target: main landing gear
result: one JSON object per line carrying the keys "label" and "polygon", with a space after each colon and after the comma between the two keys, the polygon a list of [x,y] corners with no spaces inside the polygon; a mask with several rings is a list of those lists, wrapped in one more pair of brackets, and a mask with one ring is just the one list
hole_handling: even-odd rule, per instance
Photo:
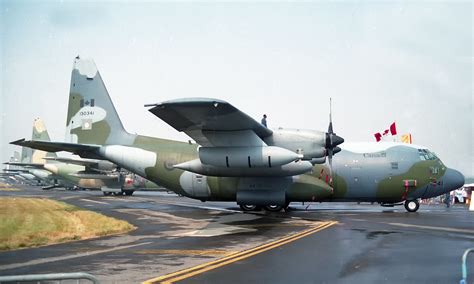
{"label": "main landing gear", "polygon": [[115,196],[120,196],[124,195],[129,196],[133,195],[134,191],[135,190],[123,190],[121,191],[103,191],[103,195],[105,196],[109,196],[113,194]]}
{"label": "main landing gear", "polygon": [[404,204],[405,209],[409,212],[416,212],[419,208],[420,205],[418,200],[416,199],[412,200],[406,200]]}
{"label": "main landing gear", "polygon": [[289,206],[289,204],[284,205],[286,206],[276,205],[268,205],[261,207],[262,206],[252,205],[240,205],[240,207],[243,211],[247,212],[252,211],[260,211],[262,208],[270,212],[280,212],[283,208],[286,212],[288,210]]}
{"label": "main landing gear", "polygon": [[259,206],[253,205],[240,205],[240,207],[243,211],[247,212],[252,211],[259,211],[261,208]]}

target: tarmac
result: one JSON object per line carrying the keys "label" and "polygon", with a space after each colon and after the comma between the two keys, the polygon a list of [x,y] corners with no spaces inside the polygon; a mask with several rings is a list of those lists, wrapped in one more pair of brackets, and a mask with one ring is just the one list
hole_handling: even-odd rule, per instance
{"label": "tarmac", "polygon": [[[384,208],[377,204],[337,203],[291,203],[291,211],[278,213],[262,211],[254,213],[243,213],[235,203],[213,202],[202,202],[163,192],[137,192],[132,196],[104,196],[98,191],[66,191],[59,189],[45,191],[38,187],[21,186],[19,191],[0,191],[0,196],[37,197],[59,200],[113,217],[125,220],[137,227],[135,231],[125,234],[19,250],[0,252],[0,276],[13,275],[76,272],[87,272],[97,277],[104,283],[321,283],[459,283],[461,276],[461,256],[466,249],[474,246],[474,213],[464,205],[456,205],[450,208],[442,205],[422,205],[417,213],[407,213],[403,207]],[[474,255],[468,258],[468,283],[474,282]]]}

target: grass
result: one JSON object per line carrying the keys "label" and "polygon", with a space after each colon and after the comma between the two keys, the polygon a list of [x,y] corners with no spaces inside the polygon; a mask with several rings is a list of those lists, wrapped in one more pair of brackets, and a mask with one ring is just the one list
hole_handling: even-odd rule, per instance
{"label": "grass", "polygon": [[127,222],[109,217],[64,203],[47,199],[33,198],[0,197],[0,250],[7,250],[45,245],[74,240],[80,240],[113,234],[117,234],[127,232],[136,228]]}

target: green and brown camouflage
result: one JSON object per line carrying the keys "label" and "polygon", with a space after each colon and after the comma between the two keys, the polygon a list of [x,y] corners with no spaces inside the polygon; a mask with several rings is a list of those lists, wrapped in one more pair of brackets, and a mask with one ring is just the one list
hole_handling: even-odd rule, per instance
{"label": "green and brown camouflage", "polygon": [[[26,141],[16,143],[58,150],[66,150],[86,156],[99,156],[148,179],[181,195],[205,201],[237,201],[242,205],[248,192],[258,197],[254,200],[256,205],[286,205],[290,202],[299,201],[366,201],[390,204],[437,196],[461,187],[465,181],[461,173],[444,166],[440,159],[425,147],[398,143],[344,143],[333,158],[332,172],[328,163],[315,164],[304,174],[269,176],[257,176],[232,174],[235,176],[206,175],[177,168],[176,165],[199,159],[199,145],[195,144],[131,134],[125,131],[99,73],[93,61],[77,57],[72,72],[67,121],[68,144],[35,145]],[[264,146],[278,145],[299,154],[304,159],[310,154],[295,146],[300,138],[317,137],[313,144],[324,143],[324,133],[297,130],[289,131],[280,129],[271,131],[261,127],[255,127],[248,132],[239,131],[246,138],[239,140],[239,136],[225,137],[227,142],[241,148],[242,143],[260,143]],[[208,114],[206,108],[189,108],[188,113],[189,120],[184,119],[172,126],[181,131],[207,139],[222,139],[192,126],[200,123],[198,117]],[[233,124],[240,124],[239,118],[247,121],[252,119],[232,107],[227,113],[222,114],[220,119],[231,122],[228,131],[233,132]],[[178,116],[172,108],[160,113],[159,104],[151,111],[168,123]],[[190,100],[199,106],[206,103],[213,103],[217,111],[217,106],[229,106],[225,101],[206,99]],[[211,118],[204,122],[211,128],[217,121]],[[173,103],[178,105],[187,100],[178,100]],[[316,158],[320,158],[318,150],[313,152]],[[323,162],[327,154],[325,150]],[[297,160],[291,163],[301,163]]]}
{"label": "green and brown camouflage", "polygon": [[[125,131],[94,63],[89,60],[76,59],[71,81],[71,90],[68,114],[68,125],[71,135],[77,138],[70,140],[89,144],[126,146],[120,149],[122,156],[118,157],[112,153],[102,152],[114,162],[133,172],[137,172],[163,186],[183,195],[204,200],[215,200],[236,201],[237,191],[246,189],[263,190],[268,189],[266,179],[255,177],[226,177],[204,176],[187,172],[173,167],[174,165],[198,158],[198,145],[151,137],[130,134]],[[408,199],[421,198],[443,193],[461,186],[460,177],[455,173],[450,174],[459,178],[455,184],[448,178],[444,179],[447,169],[438,158],[424,147],[395,143],[360,143],[352,146],[347,142],[334,159],[332,181],[328,164],[315,165],[310,173],[288,177],[277,177],[279,185],[284,183],[287,201],[356,200],[396,203]],[[133,154],[141,154],[143,159],[139,161],[134,156],[127,159],[126,154],[131,148],[143,150]],[[233,114],[226,114],[229,118]]]}

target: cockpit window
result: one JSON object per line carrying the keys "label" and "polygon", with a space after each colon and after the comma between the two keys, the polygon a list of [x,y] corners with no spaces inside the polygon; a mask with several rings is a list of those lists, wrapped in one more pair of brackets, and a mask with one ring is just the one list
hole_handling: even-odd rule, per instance
{"label": "cockpit window", "polygon": [[425,160],[436,160],[437,158],[435,154],[426,149],[418,149],[419,154],[420,158],[420,160],[424,161]]}

